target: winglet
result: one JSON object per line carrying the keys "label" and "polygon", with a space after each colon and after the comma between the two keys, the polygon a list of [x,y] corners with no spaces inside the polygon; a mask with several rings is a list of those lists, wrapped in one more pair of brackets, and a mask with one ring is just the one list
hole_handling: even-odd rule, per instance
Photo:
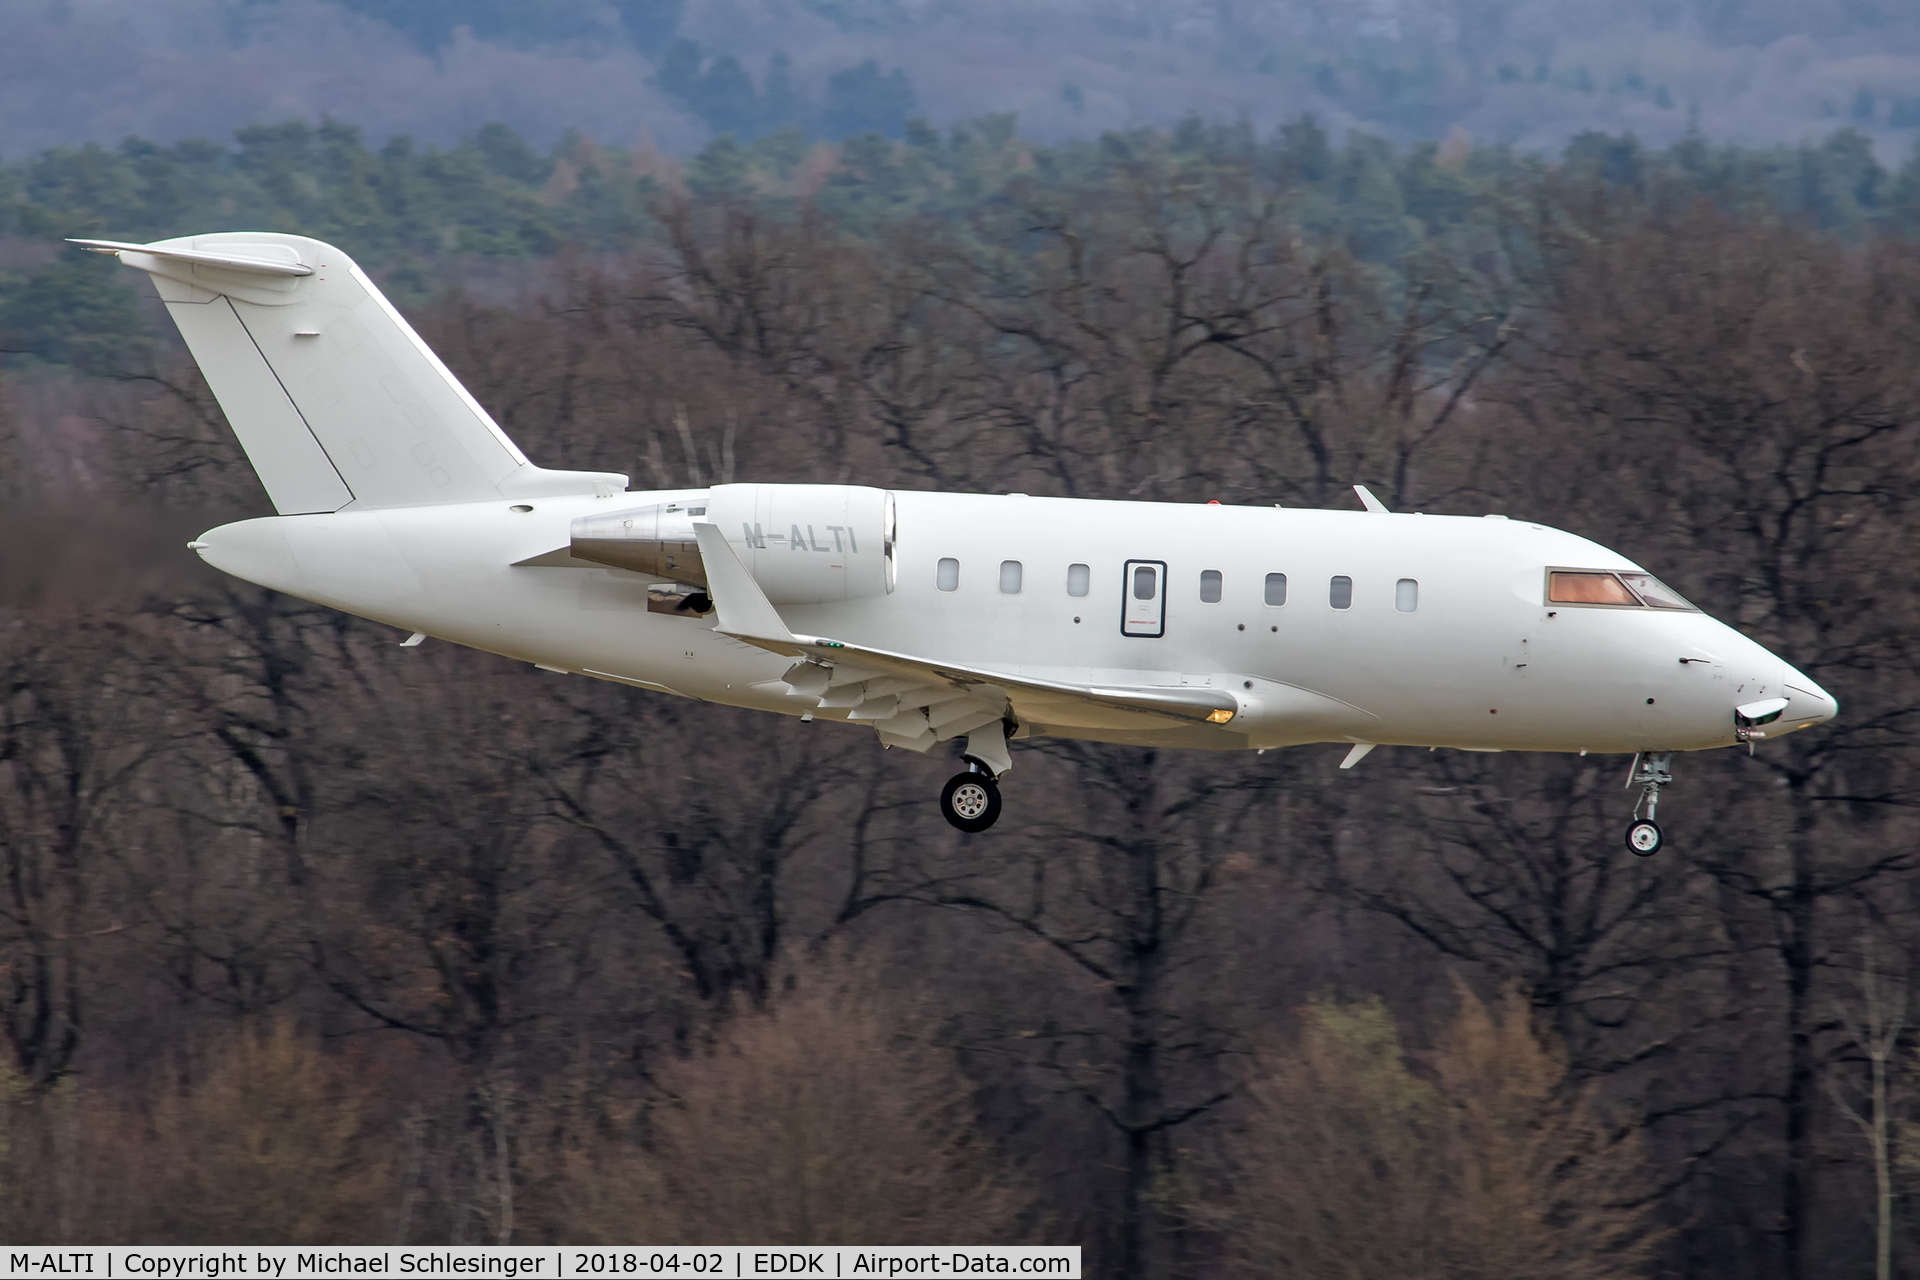
{"label": "winglet", "polygon": [[718,618],[715,630],[745,639],[793,646],[801,643],[790,631],[716,525],[710,522],[694,521],[693,525],[707,577],[709,593],[715,604]]}
{"label": "winglet", "polygon": [[1363,485],[1357,485],[1351,486],[1367,511],[1378,513],[1390,513],[1389,508]]}

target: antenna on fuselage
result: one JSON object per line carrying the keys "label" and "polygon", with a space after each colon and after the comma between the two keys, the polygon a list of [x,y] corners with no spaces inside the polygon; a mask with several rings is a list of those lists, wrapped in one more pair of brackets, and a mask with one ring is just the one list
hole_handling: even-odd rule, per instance
{"label": "antenna on fuselage", "polygon": [[1352,487],[1366,510],[1370,512],[1381,513],[1390,513],[1390,509],[1363,485],[1356,484]]}

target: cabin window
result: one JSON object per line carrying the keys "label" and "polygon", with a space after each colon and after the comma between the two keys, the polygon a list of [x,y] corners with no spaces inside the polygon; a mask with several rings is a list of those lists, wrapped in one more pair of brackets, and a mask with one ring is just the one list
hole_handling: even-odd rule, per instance
{"label": "cabin window", "polygon": [[1415,611],[1418,605],[1419,584],[1416,579],[1402,578],[1396,583],[1395,602],[1397,611],[1409,613]]}
{"label": "cabin window", "polygon": [[999,590],[1004,594],[1017,594],[1021,592],[1023,571],[1021,561],[1007,560],[1000,564]]}
{"label": "cabin window", "polygon": [[1330,606],[1335,609],[1344,610],[1351,607],[1353,590],[1353,584],[1350,576],[1333,576],[1330,582],[1329,598]]}
{"label": "cabin window", "polygon": [[1088,565],[1077,563],[1069,566],[1067,577],[1067,590],[1070,597],[1086,597],[1090,592],[1090,570]]}
{"label": "cabin window", "polygon": [[1641,602],[1614,574],[1605,572],[1554,571],[1549,574],[1548,602],[1555,603],[1588,604],[1626,606],[1638,606]]}
{"label": "cabin window", "polygon": [[1206,570],[1201,573],[1200,582],[1200,600],[1205,603],[1219,603],[1222,597],[1222,572],[1217,570]]}
{"label": "cabin window", "polygon": [[1270,573],[1265,576],[1264,590],[1265,594],[1265,603],[1269,606],[1282,606],[1286,603],[1287,579],[1285,573]]}
{"label": "cabin window", "polygon": [[938,561],[937,576],[937,584],[939,591],[950,592],[957,590],[959,582],[959,561],[955,558],[943,558]]}
{"label": "cabin window", "polygon": [[1630,587],[1646,605],[1656,608],[1694,611],[1695,607],[1650,574],[1631,572],[1618,575]]}
{"label": "cabin window", "polygon": [[1135,599],[1145,601],[1154,600],[1157,589],[1157,572],[1152,566],[1143,564],[1135,567],[1133,575],[1133,594]]}

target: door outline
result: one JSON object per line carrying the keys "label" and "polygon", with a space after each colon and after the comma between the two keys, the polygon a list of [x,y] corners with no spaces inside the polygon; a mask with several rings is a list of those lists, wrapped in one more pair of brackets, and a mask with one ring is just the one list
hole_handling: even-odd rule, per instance
{"label": "door outline", "polygon": [[[1131,638],[1164,638],[1168,587],[1167,564],[1163,560],[1129,559],[1123,565],[1121,634]],[[1152,566],[1157,572],[1158,614],[1151,624],[1145,620],[1133,621],[1129,619],[1129,612],[1135,600],[1132,593],[1134,569],[1139,566]],[[1156,628],[1150,631],[1141,629],[1148,625]]]}

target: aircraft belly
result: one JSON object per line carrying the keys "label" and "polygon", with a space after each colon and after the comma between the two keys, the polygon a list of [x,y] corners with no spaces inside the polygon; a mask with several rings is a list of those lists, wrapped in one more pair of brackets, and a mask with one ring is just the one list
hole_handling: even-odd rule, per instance
{"label": "aircraft belly", "polygon": [[1280,746],[1329,741],[1377,741],[1383,724],[1380,716],[1349,701],[1287,682],[1254,678],[1251,691],[1243,688],[1243,711],[1233,722],[1233,728],[1245,735],[1250,745],[1259,747]]}

